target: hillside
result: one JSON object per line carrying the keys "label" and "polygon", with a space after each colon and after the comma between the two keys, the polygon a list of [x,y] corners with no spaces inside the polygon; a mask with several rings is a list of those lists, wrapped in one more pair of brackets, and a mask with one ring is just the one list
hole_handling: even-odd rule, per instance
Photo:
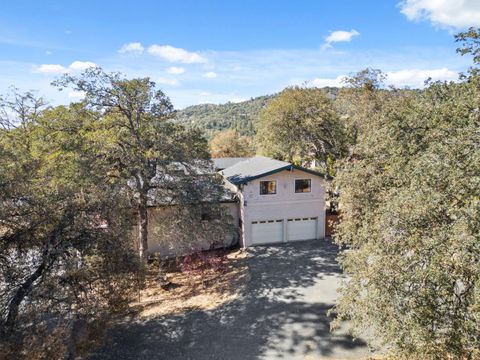
{"label": "hillside", "polygon": [[[254,123],[257,119],[260,112],[268,103],[271,100],[275,98],[278,94],[257,97],[243,102],[235,103],[230,102],[225,104],[218,105],[212,104],[203,104],[191,106],[177,112],[177,121],[185,125],[202,129],[209,139],[214,132],[227,129],[235,129],[242,135],[252,136],[255,134]],[[325,91],[333,98],[337,97],[338,88],[328,87],[324,87]]]}
{"label": "hillside", "polygon": [[216,131],[228,129],[236,129],[240,134],[250,136],[254,135],[254,126],[253,124],[261,110],[268,102],[277,95],[268,95],[254,98],[243,102],[235,103],[230,102],[225,104],[218,105],[212,104],[205,104],[190,106],[177,112],[177,121],[187,126],[199,128],[205,131],[208,138]]}

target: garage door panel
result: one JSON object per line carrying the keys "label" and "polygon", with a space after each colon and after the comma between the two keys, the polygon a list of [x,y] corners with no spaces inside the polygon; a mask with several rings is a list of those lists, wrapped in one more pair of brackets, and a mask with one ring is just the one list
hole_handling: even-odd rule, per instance
{"label": "garage door panel", "polygon": [[297,218],[293,219],[287,219],[287,241],[294,241],[316,239],[317,218]]}
{"label": "garage door panel", "polygon": [[252,245],[275,243],[283,242],[283,220],[269,220],[265,221],[252,221]]}

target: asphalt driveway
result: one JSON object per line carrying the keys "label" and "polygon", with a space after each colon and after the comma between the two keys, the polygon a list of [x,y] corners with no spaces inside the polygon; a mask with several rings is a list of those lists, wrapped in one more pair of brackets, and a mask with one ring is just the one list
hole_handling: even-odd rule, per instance
{"label": "asphalt driveway", "polygon": [[221,360],[278,359],[361,359],[370,353],[361,339],[355,341],[342,331],[331,333],[327,311],[335,302],[338,283],[342,276],[336,260],[336,247],[326,240],[293,243],[284,245],[252,248],[245,260],[248,266],[249,280],[239,298],[216,309],[208,311],[191,311],[181,315],[161,316],[146,320],[125,321],[109,333],[111,341],[97,353],[92,355],[90,359],[178,359]]}

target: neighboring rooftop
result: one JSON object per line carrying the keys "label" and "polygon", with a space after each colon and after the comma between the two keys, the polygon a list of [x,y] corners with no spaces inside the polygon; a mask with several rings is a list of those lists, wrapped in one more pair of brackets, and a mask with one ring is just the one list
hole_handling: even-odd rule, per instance
{"label": "neighboring rooftop", "polygon": [[257,156],[238,162],[234,165],[225,169],[220,172],[228,181],[236,185],[243,184],[255,179],[284,170],[298,169],[318,176],[323,176],[321,173],[308,169],[294,165],[290,163],[261,156]]}
{"label": "neighboring rooftop", "polygon": [[232,166],[240,162],[250,159],[251,158],[243,157],[227,157],[223,158],[213,158],[212,160],[214,164],[215,170],[220,171]]}

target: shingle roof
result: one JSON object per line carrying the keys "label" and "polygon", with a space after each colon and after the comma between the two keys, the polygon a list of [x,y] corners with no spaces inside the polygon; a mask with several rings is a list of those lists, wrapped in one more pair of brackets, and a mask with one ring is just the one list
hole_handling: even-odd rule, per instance
{"label": "shingle roof", "polygon": [[224,158],[213,158],[212,160],[214,164],[214,166],[217,171],[219,170],[223,170],[236,164],[239,162],[244,161],[249,159],[251,158],[245,157],[228,157]]}
{"label": "shingle roof", "polygon": [[296,166],[290,163],[261,156],[255,156],[255,157],[239,162],[232,166],[224,169],[221,173],[228,181],[236,185],[243,184],[254,179],[284,170],[291,169],[297,169],[319,176],[323,176],[322,174],[312,170]]}

